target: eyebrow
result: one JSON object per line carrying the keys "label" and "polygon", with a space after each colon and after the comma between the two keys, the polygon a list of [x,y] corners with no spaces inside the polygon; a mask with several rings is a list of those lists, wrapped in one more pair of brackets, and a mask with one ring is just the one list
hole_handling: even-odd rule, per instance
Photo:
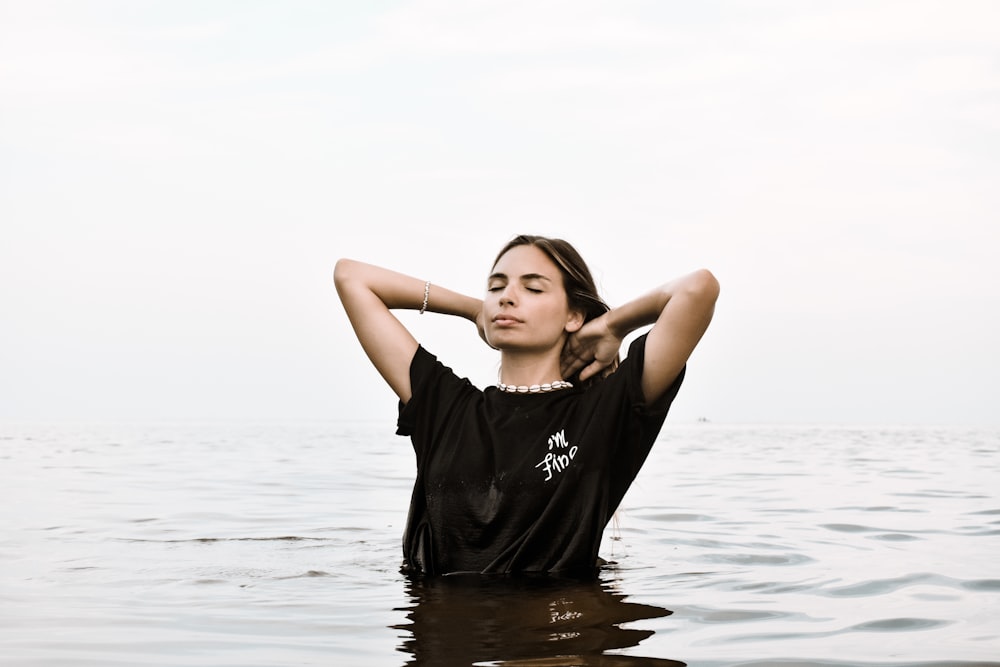
{"label": "eyebrow", "polygon": [[[534,273],[520,275],[520,280],[524,281],[533,280],[544,280],[550,282],[552,282],[550,278],[542,274]],[[499,279],[506,280],[510,278],[506,274],[499,272],[490,275],[488,280]]]}

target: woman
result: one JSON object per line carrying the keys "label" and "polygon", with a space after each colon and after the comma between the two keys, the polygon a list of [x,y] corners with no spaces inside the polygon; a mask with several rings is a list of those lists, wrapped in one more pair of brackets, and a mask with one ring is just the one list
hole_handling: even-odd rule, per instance
{"label": "woman", "polygon": [[[364,351],[400,400],[397,434],[410,436],[417,458],[417,472],[404,539],[404,569],[421,574],[538,572],[593,575],[603,531],[648,454],[683,379],[687,360],[711,321],[719,288],[714,276],[705,269],[683,276],[617,308],[609,309],[599,297],[589,270],[574,248],[563,240],[521,235],[502,248],[489,275],[483,300],[468,296],[382,268],[342,258],[333,273],[338,292]],[[483,339],[502,354],[498,386],[480,390],[435,359],[390,312],[394,309],[413,309],[463,317],[476,324]],[[647,324],[653,328],[632,342],[626,360],[616,365],[624,336]]]}

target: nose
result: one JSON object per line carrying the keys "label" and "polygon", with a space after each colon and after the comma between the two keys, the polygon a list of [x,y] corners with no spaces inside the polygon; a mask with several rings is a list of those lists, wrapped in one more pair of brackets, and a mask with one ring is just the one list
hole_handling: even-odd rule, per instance
{"label": "nose", "polygon": [[506,285],[501,291],[499,295],[499,301],[500,305],[514,305],[515,301],[511,285]]}

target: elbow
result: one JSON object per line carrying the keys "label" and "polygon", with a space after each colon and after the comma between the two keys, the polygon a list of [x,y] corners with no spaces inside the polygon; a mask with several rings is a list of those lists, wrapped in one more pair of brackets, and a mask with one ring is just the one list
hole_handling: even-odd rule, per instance
{"label": "elbow", "polygon": [[714,304],[718,298],[720,291],[720,285],[717,279],[712,272],[707,269],[700,269],[689,275],[687,290],[690,294],[708,303]]}
{"label": "elbow", "polygon": [[356,261],[345,258],[341,258],[336,262],[333,273],[333,277],[334,283],[338,288],[344,285],[355,271],[358,264]]}

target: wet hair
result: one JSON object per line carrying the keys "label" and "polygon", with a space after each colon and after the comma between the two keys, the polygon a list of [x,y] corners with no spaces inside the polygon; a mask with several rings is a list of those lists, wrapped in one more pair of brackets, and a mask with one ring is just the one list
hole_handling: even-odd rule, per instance
{"label": "wet hair", "polygon": [[[611,309],[599,294],[590,269],[574,246],[562,239],[531,235],[519,235],[507,243],[498,253],[494,262],[494,267],[506,253],[513,248],[528,245],[534,246],[546,254],[560,270],[568,301],[569,307],[584,313],[584,323],[597,318]],[[604,377],[614,371],[619,361],[617,356],[613,363],[592,379]]]}

